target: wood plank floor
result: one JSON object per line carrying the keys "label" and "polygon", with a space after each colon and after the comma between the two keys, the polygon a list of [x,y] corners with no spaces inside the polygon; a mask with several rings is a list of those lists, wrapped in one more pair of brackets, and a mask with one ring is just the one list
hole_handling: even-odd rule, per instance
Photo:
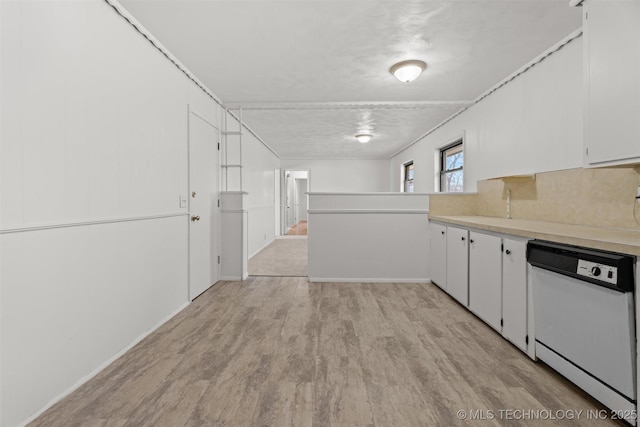
{"label": "wood plank floor", "polygon": [[[567,425],[571,426],[618,425],[610,420],[587,419],[587,415],[558,421],[536,419],[534,410],[575,411],[602,408],[543,365],[533,362],[432,284],[365,284],[307,283],[305,278],[251,277],[245,282],[221,282],[103,371],[34,421],[31,426],[370,426]],[[458,410],[477,411],[474,415],[489,418],[491,409],[496,419],[480,421],[458,419]],[[530,420],[507,410],[528,410]]]}
{"label": "wood plank floor", "polygon": [[304,236],[308,235],[308,224],[306,220],[302,220],[297,223],[297,224],[290,227],[289,228],[286,234],[287,235],[304,235]]}

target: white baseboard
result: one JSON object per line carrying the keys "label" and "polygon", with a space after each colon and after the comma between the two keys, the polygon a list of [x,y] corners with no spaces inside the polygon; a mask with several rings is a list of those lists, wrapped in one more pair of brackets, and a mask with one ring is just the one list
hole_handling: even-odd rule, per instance
{"label": "white baseboard", "polygon": [[55,404],[76,390],[103,370],[112,363],[122,356],[145,338],[156,330],[187,307],[190,303],[186,302],[173,312],[164,318],[150,329],[139,336],[127,346],[111,357],[91,372],[78,380],[78,381],[62,393],[51,400],[40,410],[18,425],[18,427],[23,427],[32,422]]}
{"label": "white baseboard", "polygon": [[309,277],[309,282],[328,282],[335,283],[339,282],[352,283],[356,282],[367,283],[430,283],[430,278],[325,278]]}
{"label": "white baseboard", "polygon": [[241,281],[243,280],[241,276],[224,276],[219,280],[224,281]]}

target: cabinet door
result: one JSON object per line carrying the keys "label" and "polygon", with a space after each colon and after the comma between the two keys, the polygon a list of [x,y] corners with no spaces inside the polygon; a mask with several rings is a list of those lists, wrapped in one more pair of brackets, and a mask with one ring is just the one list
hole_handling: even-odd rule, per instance
{"label": "cabinet door", "polygon": [[502,312],[503,322],[502,335],[525,352],[527,348],[526,335],[527,337],[527,283],[526,260],[526,241],[514,240],[503,238],[504,250],[502,258],[503,262],[502,292],[503,298]]}
{"label": "cabinet door", "polygon": [[469,249],[469,308],[479,317],[499,332],[501,329],[502,299],[502,264],[501,238],[494,236],[471,231]]}
{"label": "cabinet door", "polygon": [[434,283],[444,290],[446,290],[447,280],[446,272],[447,254],[447,242],[446,231],[447,227],[443,225],[435,223],[430,223],[430,273],[432,282]]}
{"label": "cabinet door", "polygon": [[468,230],[454,227],[447,227],[447,286],[446,291],[453,297],[465,306],[468,306]]}
{"label": "cabinet door", "polygon": [[583,9],[585,38],[584,42],[585,90],[586,99],[585,112],[585,136],[588,163],[593,164],[604,162],[622,162],[640,158],[640,57],[640,2],[624,0],[588,0]]}

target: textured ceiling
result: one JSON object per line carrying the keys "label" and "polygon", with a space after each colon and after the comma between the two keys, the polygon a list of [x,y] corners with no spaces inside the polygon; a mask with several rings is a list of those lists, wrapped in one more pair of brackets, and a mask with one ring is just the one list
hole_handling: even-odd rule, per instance
{"label": "textured ceiling", "polygon": [[[566,0],[417,1],[401,0],[288,0],[120,0],[121,4],[226,104],[244,107],[244,121],[283,158],[387,158],[580,26],[580,11],[569,6]],[[426,61],[427,69],[419,79],[409,84],[399,83],[387,70],[395,62],[414,58]],[[353,137],[358,131],[370,129],[375,137],[369,144],[358,144]]]}

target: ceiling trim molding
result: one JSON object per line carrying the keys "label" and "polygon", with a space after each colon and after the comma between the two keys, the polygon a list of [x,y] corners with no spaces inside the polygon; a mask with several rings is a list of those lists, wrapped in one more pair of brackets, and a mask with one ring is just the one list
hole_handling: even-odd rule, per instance
{"label": "ceiling trim molding", "polygon": [[[221,107],[225,107],[222,101],[182,63],[147,29],[131,14],[116,0],[104,0],[105,3],[113,8],[115,12],[119,15],[141,35],[168,60],[172,63],[190,80],[216,103]],[[244,123],[241,125],[279,159],[280,157],[266,142]],[[241,121],[232,113],[229,114],[237,120]]]}
{"label": "ceiling trim molding", "polygon": [[420,101],[408,102],[400,101],[356,102],[296,102],[250,103],[236,102],[225,103],[226,108],[236,109],[241,107],[243,111],[255,110],[340,110],[344,109],[355,110],[386,110],[409,109],[454,109],[463,108],[472,105],[474,101],[460,100],[452,101]]}
{"label": "ceiling trim molding", "polygon": [[[384,155],[380,155],[383,157],[363,157],[359,156],[349,157],[290,157],[283,157],[279,160],[284,161],[357,161],[361,160],[366,161],[384,161],[386,162],[390,160],[390,158]],[[288,169],[287,167],[283,169]]]}
{"label": "ceiling trim molding", "polygon": [[147,29],[131,14],[116,0],[104,0],[105,3],[113,8],[115,12],[125,20],[156,49],[171,62],[189,79],[219,105],[223,106],[222,101],[183,64]]}
{"label": "ceiling trim molding", "polygon": [[467,110],[520,76],[525,73],[548,57],[552,55],[582,35],[584,30],[581,27],[570,34],[557,43],[546,50],[510,75],[499,82],[479,96],[469,105],[456,112],[404,147],[391,155],[390,160],[428,136],[447,123]]}

